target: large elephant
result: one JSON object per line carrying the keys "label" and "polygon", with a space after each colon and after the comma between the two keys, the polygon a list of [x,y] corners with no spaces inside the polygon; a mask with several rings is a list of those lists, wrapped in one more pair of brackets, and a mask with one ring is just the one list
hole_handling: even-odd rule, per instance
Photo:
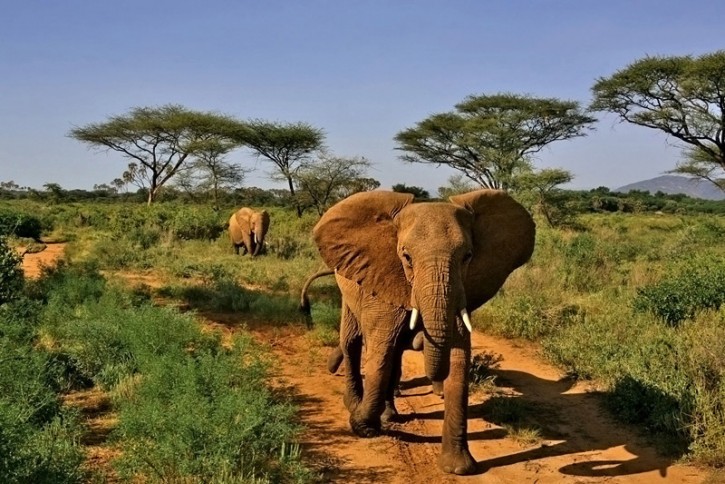
{"label": "large elephant", "polygon": [[240,247],[244,250],[243,254],[249,252],[252,257],[258,255],[263,245],[270,223],[270,219],[269,214],[265,211],[256,211],[247,207],[243,207],[236,212],[230,217],[229,224],[229,231],[231,242],[238,256]]}
{"label": "large elephant", "polygon": [[[342,293],[340,343],[346,367],[346,389],[344,403],[350,412],[350,424],[355,433],[366,438],[380,433],[382,415],[392,398],[403,345],[398,342],[412,337],[419,315],[422,322],[426,375],[434,382],[444,382],[444,421],[439,466],[444,472],[462,474],[474,473],[475,463],[468,449],[467,435],[468,371],[471,353],[470,322],[469,314],[496,294],[510,273],[529,259],[534,248],[535,226],[528,212],[502,190],[480,190],[450,197],[450,202],[414,203],[412,194],[378,191],[355,194],[333,206],[325,213],[313,230],[314,239],[326,264],[335,270],[336,281]],[[360,369],[363,341],[366,348],[364,388]]]}

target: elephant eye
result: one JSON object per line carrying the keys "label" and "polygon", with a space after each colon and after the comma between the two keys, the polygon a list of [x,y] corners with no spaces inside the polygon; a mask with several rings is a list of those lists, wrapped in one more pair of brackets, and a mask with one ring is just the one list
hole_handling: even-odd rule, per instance
{"label": "elephant eye", "polygon": [[472,259],[473,255],[471,251],[468,251],[464,256],[463,261],[464,263],[468,263]]}
{"label": "elephant eye", "polygon": [[411,266],[412,268],[412,259],[410,255],[406,252],[403,252],[403,257],[410,268]]}

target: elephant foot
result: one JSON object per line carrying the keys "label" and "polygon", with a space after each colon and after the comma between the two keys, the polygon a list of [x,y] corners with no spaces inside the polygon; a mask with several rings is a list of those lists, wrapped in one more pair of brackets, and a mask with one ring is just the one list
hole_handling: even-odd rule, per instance
{"label": "elephant foot", "polygon": [[394,405],[390,402],[386,402],[385,408],[381,416],[381,420],[383,424],[385,424],[393,422],[397,422],[399,415]]}
{"label": "elephant foot", "polygon": [[434,394],[439,396],[443,398],[444,394],[443,389],[445,384],[441,381],[433,381],[432,384],[432,391]]}
{"label": "elephant foot", "polygon": [[459,475],[466,475],[474,473],[476,470],[476,463],[467,449],[463,449],[457,452],[444,452],[439,456],[438,465],[442,472]]}
{"label": "elephant foot", "polygon": [[381,424],[379,419],[376,421],[357,419],[353,413],[350,417],[350,424],[353,432],[357,435],[364,438],[371,438],[380,435],[381,431]]}

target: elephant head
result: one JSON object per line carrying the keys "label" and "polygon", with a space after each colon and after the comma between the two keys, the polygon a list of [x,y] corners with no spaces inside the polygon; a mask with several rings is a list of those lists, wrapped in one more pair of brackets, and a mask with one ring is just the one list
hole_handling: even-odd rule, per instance
{"label": "elephant head", "polygon": [[263,245],[270,223],[270,219],[269,214],[265,211],[257,211],[244,207],[237,211],[232,217],[230,221],[230,233],[232,241],[235,245],[244,245],[253,257],[258,255]]}
{"label": "elephant head", "polygon": [[328,210],[314,229],[314,239],[325,262],[343,277],[357,283],[361,289],[381,302],[411,311],[411,327],[416,324],[417,314],[421,316],[425,338],[424,349],[427,376],[435,381],[443,381],[449,374],[451,348],[455,347],[470,352],[470,339],[466,333],[471,330],[468,314],[494,296],[511,272],[528,260],[533,251],[535,226],[528,212],[505,192],[496,190],[479,190],[451,197],[450,202],[413,203],[413,195],[383,191],[359,193],[349,197]]}

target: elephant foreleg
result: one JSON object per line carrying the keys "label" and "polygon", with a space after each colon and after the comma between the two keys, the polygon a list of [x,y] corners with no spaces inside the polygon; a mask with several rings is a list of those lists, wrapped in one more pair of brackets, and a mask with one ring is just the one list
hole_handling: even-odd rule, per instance
{"label": "elephant foreleg", "polygon": [[[388,394],[392,394],[392,370],[395,361],[397,336],[402,328],[402,317],[399,325],[385,319],[394,316],[388,313],[372,320],[378,323],[377,327],[365,332],[365,376],[363,398],[360,404],[350,417],[351,427],[356,434],[363,437],[372,437],[380,434],[381,424],[381,417],[385,409]],[[364,315],[370,317],[378,316],[369,312]],[[362,327],[366,327],[364,321]]]}
{"label": "elephant foreleg", "polygon": [[476,464],[468,449],[467,434],[468,383],[467,378],[470,359],[470,341],[466,348],[452,347],[450,356],[451,361],[449,374],[444,383],[444,419],[442,439],[442,452],[438,460],[439,466],[444,472],[462,475],[474,472]]}
{"label": "elephant foreleg", "polygon": [[385,401],[385,407],[381,419],[383,423],[394,421],[398,414],[394,401],[395,396],[399,393],[399,387],[402,374],[402,359],[405,348],[402,344],[396,345],[391,371],[390,382],[389,380]]}
{"label": "elephant foreleg", "polygon": [[363,386],[361,373],[362,339],[357,322],[347,306],[343,304],[341,317],[340,336],[340,346],[345,366],[346,390],[343,399],[346,408],[352,413],[359,405],[363,397]]}

